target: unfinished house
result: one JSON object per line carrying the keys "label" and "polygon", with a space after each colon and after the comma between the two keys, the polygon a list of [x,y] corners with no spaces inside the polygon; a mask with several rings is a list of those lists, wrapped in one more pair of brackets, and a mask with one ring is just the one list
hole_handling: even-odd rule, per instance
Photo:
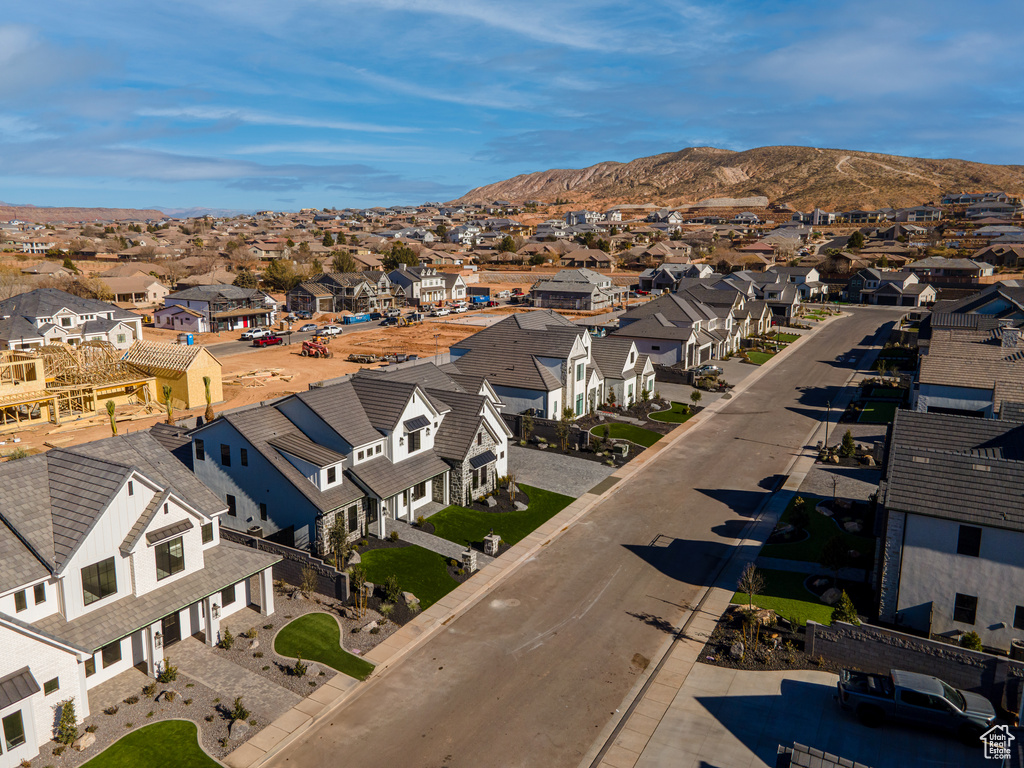
{"label": "unfinished house", "polygon": [[204,377],[210,377],[210,403],[219,403],[223,401],[222,379],[222,366],[220,361],[204,347],[197,345],[180,345],[141,340],[135,342],[124,355],[123,360],[135,368],[155,378],[159,401],[163,402],[163,386],[171,386],[173,404],[176,408],[189,409],[206,405],[206,391]]}

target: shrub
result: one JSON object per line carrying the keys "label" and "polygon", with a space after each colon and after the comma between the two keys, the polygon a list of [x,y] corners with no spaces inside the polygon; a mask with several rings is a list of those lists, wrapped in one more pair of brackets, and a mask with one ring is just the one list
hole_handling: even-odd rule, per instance
{"label": "shrub", "polygon": [[147,718],[151,718],[154,714],[154,711],[149,711],[146,715]]}
{"label": "shrub", "polygon": [[389,539],[393,542],[397,542],[399,539],[399,535],[397,531],[392,531],[389,535]]}
{"label": "shrub", "polygon": [[454,568],[458,568],[459,567],[459,563],[456,559],[451,559],[449,562],[450,567]]}
{"label": "shrub", "polygon": [[186,698],[185,700],[184,698],[182,703],[186,706],[192,705],[191,704],[193,700],[192,698]]}
{"label": "shrub", "polygon": [[254,652],[253,657],[256,658],[263,658],[264,655],[262,651],[256,651],[258,652]]}
{"label": "shrub", "polygon": [[131,722],[126,722],[125,725],[126,729],[130,729],[134,727],[134,724]]}
{"label": "shrub", "polygon": [[370,634],[375,634],[373,635],[379,634],[380,630],[379,626],[375,626],[369,630]]}
{"label": "shrub", "polygon": [[119,710],[119,705],[113,705],[103,710],[105,714],[112,716],[117,714]]}
{"label": "shrub", "polygon": [[219,647],[225,650],[230,650],[234,642],[234,637],[231,633],[230,630],[225,628],[218,646]]}
{"label": "shrub", "polygon": [[798,498],[790,514],[790,522],[796,529],[801,530],[807,528],[810,523],[810,515],[807,509],[806,504],[803,499]]}
{"label": "shrub", "polygon": [[359,543],[359,546],[363,547],[367,546],[367,542],[368,543],[366,539],[362,539]]}
{"label": "shrub", "polygon": [[465,570],[464,568],[460,568],[457,570],[457,574],[460,576],[466,575],[465,574]]}
{"label": "shrub", "polygon": [[982,651],[983,647],[981,639],[979,635],[976,631],[971,631],[961,635],[959,639],[959,645],[964,648],[977,651]]}
{"label": "shrub", "polygon": [[156,682],[148,684],[142,690],[143,695],[150,697],[154,696],[156,692],[157,688]]}
{"label": "shrub", "polygon": [[169,690],[164,693],[165,701],[172,701],[175,699],[176,695],[175,691]]}
{"label": "shrub", "polygon": [[235,698],[232,710],[229,717],[232,723],[239,720],[248,720],[251,713],[244,705],[241,696]]}
{"label": "shrub", "polygon": [[297,677],[304,677],[308,670],[308,665],[302,662],[301,657],[299,657],[291,669],[291,674]]}
{"label": "shrub", "polygon": [[386,602],[381,604],[378,610],[382,617],[382,619],[387,620],[390,616],[394,609],[394,605]]}
{"label": "shrub", "polygon": [[139,701],[139,696],[133,695],[125,699],[124,702],[129,705],[133,705]]}
{"label": "shrub", "polygon": [[177,678],[178,672],[178,668],[170,664],[170,660],[165,658],[164,667],[156,679],[161,683],[169,683],[174,682]]}
{"label": "shrub", "polygon": [[193,688],[195,684],[193,683],[187,683],[185,686],[185,688]]}
{"label": "shrub", "polygon": [[67,748],[68,745],[60,744],[52,749],[52,755],[56,757],[60,757],[64,752]]}
{"label": "shrub", "polygon": [[840,621],[859,626],[861,623],[858,617],[854,603],[847,593],[843,590],[840,598],[833,610],[831,617],[832,622]]}
{"label": "shrub", "polygon": [[258,630],[254,627],[252,627],[241,635],[249,639],[256,639],[258,635]]}
{"label": "shrub", "polygon": [[214,719],[214,715],[210,714],[209,714],[204,717],[205,722],[212,722]]}
{"label": "shrub", "polygon": [[270,623],[268,624],[263,625],[263,629],[265,630],[269,630],[273,629],[274,625]]}
{"label": "shrub", "polygon": [[851,431],[848,429],[843,436],[839,452],[841,457],[848,458],[853,458],[856,453],[856,445]]}
{"label": "shrub", "polygon": [[57,703],[56,707],[59,711],[59,718],[56,730],[56,741],[63,744],[68,745],[72,744],[78,736],[78,731],[76,720],[75,704],[73,698]]}
{"label": "shrub", "polygon": [[94,724],[91,724],[84,729],[88,733],[93,733],[97,731],[98,730],[98,726]]}
{"label": "shrub", "polygon": [[418,527],[422,527],[426,519],[422,516],[418,516],[416,519],[416,524]]}
{"label": "shrub", "polygon": [[270,667],[269,665],[265,665],[260,668],[264,671],[266,671],[270,669]]}
{"label": "shrub", "polygon": [[315,592],[318,581],[318,576],[314,568],[310,565],[306,565],[301,569],[300,590],[307,595],[311,595]]}
{"label": "shrub", "polygon": [[386,577],[384,584],[384,594],[385,598],[388,602],[395,603],[401,598],[401,588],[397,576],[393,574]]}

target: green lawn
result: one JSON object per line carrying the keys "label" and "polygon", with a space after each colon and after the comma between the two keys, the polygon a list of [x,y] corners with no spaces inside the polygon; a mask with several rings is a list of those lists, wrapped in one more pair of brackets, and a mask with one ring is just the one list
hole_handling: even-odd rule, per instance
{"label": "green lawn", "polygon": [[898,404],[893,402],[869,401],[868,400],[858,418],[859,423],[880,424],[889,423],[894,419]]}
{"label": "green lawn", "polygon": [[421,606],[424,610],[439,600],[456,587],[457,583],[448,575],[445,559],[440,555],[417,546],[399,548],[377,549],[361,553],[361,563],[366,573],[367,580],[376,584],[382,584],[389,575],[397,576],[401,589],[413,593],[420,601]]}
{"label": "green lawn", "polygon": [[761,352],[754,350],[750,350],[745,353],[748,360],[755,365],[762,365],[773,357],[774,357],[774,353]]}
{"label": "green lawn", "polygon": [[[833,520],[817,513],[814,508],[822,499],[817,497],[805,496],[805,508],[809,514],[809,538],[793,543],[768,544],[761,549],[761,556],[816,563],[822,550],[827,541],[838,533],[842,533],[849,549],[854,549],[866,555],[869,559],[873,557],[874,547],[874,538],[842,532]],[[780,522],[789,523],[795,503],[794,498],[780,518]],[[855,566],[870,568],[870,561],[865,565],[863,561]]]}
{"label": "green lawn", "polygon": [[768,338],[787,344],[793,343],[801,337],[796,334],[778,333],[773,336],[769,336]]}
{"label": "green lawn", "polygon": [[683,423],[693,416],[689,406],[683,403],[673,401],[671,404],[671,409],[667,411],[662,411],[650,414],[650,418],[659,422],[679,424]]}
{"label": "green lawn", "polygon": [[[765,587],[762,594],[754,597],[753,602],[757,607],[773,610],[780,616],[802,626],[810,619],[829,626],[833,608],[820,602],[817,597],[804,587],[805,574],[764,569],[757,569],[765,580]],[[747,594],[736,592],[730,602],[747,605]]]}
{"label": "green lawn", "polygon": [[197,726],[192,722],[180,720],[169,720],[151,724],[134,731],[123,737],[85,764],[82,768],[217,768],[221,765],[204,753],[197,741]]}
{"label": "green lawn", "polygon": [[274,651],[283,656],[321,662],[348,676],[361,680],[365,680],[373,670],[375,665],[346,651],[341,648],[340,628],[335,618],[327,613],[312,613],[300,617],[290,622],[277,634],[274,644]]}
{"label": "green lawn", "polygon": [[436,535],[459,544],[468,545],[482,542],[492,529],[509,545],[517,543],[572,502],[572,497],[520,484],[520,488],[531,498],[527,510],[498,513],[478,510],[452,505],[429,517],[427,521],[434,525]]}
{"label": "green lawn", "polygon": [[650,447],[664,436],[661,434],[632,424],[620,423],[610,423],[606,425],[597,425],[590,430],[591,434],[600,438],[604,438],[604,430],[607,425],[609,429],[609,438],[629,440],[645,447]]}

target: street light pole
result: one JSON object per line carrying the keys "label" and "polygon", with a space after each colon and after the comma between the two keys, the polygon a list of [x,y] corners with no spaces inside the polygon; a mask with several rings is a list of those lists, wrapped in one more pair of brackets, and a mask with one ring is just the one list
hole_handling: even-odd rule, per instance
{"label": "street light pole", "polygon": [[825,439],[824,446],[827,452],[828,448],[828,442],[829,426],[831,410],[831,404],[830,399],[827,403],[827,414],[825,426]]}

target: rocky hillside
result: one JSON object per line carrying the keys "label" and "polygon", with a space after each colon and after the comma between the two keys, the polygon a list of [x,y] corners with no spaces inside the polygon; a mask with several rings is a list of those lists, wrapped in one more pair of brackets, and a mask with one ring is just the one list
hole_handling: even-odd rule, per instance
{"label": "rocky hillside", "polygon": [[145,209],[54,207],[40,207],[29,205],[17,205],[0,202],[0,222],[14,219],[42,224],[53,223],[80,222],[139,221],[164,218],[165,214],[159,210]]}
{"label": "rocky hillside", "polygon": [[534,199],[550,203],[559,198],[581,204],[655,203],[669,205],[697,202],[706,198],[765,196],[774,203],[787,203],[799,210],[809,210],[816,205],[827,210],[873,209],[885,206],[904,207],[937,201],[945,192],[1002,190],[1014,194],[1024,194],[1024,166],[990,165],[952,159],[936,160],[842,150],[783,146],[758,148],[740,152],[701,146],[626,162],[605,162],[583,169],[551,170],[527,174],[472,190],[456,202],[485,202],[501,199],[519,201]]}

